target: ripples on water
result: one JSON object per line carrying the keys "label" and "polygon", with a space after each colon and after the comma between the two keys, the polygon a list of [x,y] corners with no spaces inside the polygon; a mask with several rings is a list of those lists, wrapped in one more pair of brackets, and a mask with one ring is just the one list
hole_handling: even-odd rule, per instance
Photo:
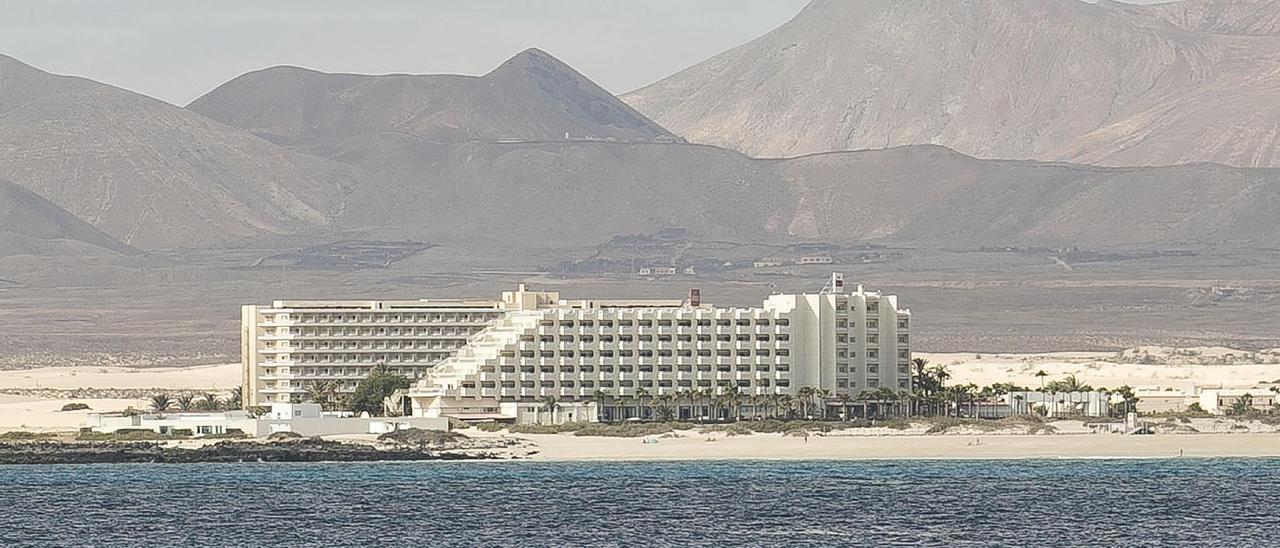
{"label": "ripples on water", "polygon": [[188,465],[110,465],[0,468],[0,545],[7,546],[375,546],[806,546],[914,544],[1058,546],[1105,545],[1164,545],[1229,546],[1274,545],[1280,526],[1280,460],[1246,459],[1166,460],[537,463],[532,462]]}

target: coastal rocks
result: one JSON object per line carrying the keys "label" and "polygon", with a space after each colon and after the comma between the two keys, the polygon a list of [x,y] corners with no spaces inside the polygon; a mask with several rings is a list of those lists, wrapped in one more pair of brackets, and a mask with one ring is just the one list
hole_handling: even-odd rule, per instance
{"label": "coastal rocks", "polygon": [[327,441],[316,437],[291,441],[225,441],[193,448],[184,448],[155,442],[66,442],[38,441],[14,443],[0,443],[0,464],[79,464],[102,463],[227,463],[250,462],[345,462],[489,459],[517,458],[509,452],[479,450],[475,448],[426,450],[403,446],[387,446]]}

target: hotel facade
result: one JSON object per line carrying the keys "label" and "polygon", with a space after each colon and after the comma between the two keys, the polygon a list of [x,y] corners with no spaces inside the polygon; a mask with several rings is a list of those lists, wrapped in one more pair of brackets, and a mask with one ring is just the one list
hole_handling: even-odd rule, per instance
{"label": "hotel facade", "polygon": [[242,400],[246,406],[269,406],[273,404],[305,401],[308,387],[313,383],[337,382],[338,394],[349,394],[376,364],[385,364],[394,372],[415,380],[466,345],[468,338],[484,330],[505,314],[499,300],[409,300],[405,301],[277,301],[265,306],[253,305],[243,306],[241,322]]}
{"label": "hotel facade", "polygon": [[[837,274],[821,293],[770,295],[758,307],[717,307],[701,303],[695,293],[685,300],[564,300],[555,292],[532,291],[522,285],[496,301],[435,301],[359,304],[278,302],[270,308],[245,308],[245,393],[255,402],[272,402],[305,396],[305,382],[329,378],[339,370],[346,389],[354,388],[360,374],[380,361],[422,375],[403,395],[406,414],[423,417],[446,416],[509,419],[538,415],[548,398],[555,398],[563,420],[597,420],[601,395],[617,398],[731,392],[745,396],[797,395],[806,387],[828,391],[832,400],[882,388],[898,391],[911,390],[910,311],[899,307],[896,297],[861,289],[845,292],[842,277]],[[639,405],[605,417],[617,421],[641,413]],[[327,348],[319,335],[341,328],[342,338],[330,339]],[[678,409],[678,418],[695,418],[699,410]],[[419,337],[431,337],[440,346],[421,348]],[[453,338],[430,334],[435,329],[453,329]],[[288,346],[281,348],[280,328],[287,328]],[[354,342],[366,350],[348,352]],[[351,339],[353,328],[365,338]]]}

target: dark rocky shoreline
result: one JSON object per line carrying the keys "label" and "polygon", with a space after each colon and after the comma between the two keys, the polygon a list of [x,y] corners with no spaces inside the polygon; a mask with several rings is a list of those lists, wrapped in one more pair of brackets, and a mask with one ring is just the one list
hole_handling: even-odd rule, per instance
{"label": "dark rocky shoreline", "polygon": [[167,443],[122,441],[90,442],[40,441],[0,443],[0,465],[128,463],[152,463],[175,464],[187,463],[304,462],[430,461],[435,460],[489,460],[514,458],[500,453],[452,450],[448,448],[429,448],[398,445],[389,446],[349,443],[316,439],[301,439],[285,441],[225,441],[194,448],[177,447]]}

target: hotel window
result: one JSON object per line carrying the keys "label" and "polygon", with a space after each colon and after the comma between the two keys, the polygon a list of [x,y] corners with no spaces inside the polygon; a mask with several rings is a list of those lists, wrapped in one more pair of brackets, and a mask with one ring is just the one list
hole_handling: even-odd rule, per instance
{"label": "hotel window", "polygon": [[653,327],[653,323],[652,320],[644,319],[640,320],[638,320],[638,326],[641,327]]}
{"label": "hotel window", "polygon": [[620,320],[617,322],[619,327],[633,327],[634,325],[634,321],[630,320]]}
{"label": "hotel window", "polygon": [[565,335],[560,337],[560,341],[563,343],[570,343],[574,342],[574,336],[570,335]]}
{"label": "hotel window", "polygon": [[776,371],[781,372],[789,372],[790,368],[789,364],[777,364],[775,368]]}
{"label": "hotel window", "polygon": [[581,365],[579,370],[583,373],[594,373],[595,371],[595,367],[591,365]]}
{"label": "hotel window", "polygon": [[777,356],[788,356],[790,355],[789,350],[790,349],[784,348],[781,348],[777,349]]}
{"label": "hotel window", "polygon": [[635,341],[632,335],[619,335],[618,338],[619,342],[626,343],[630,343]]}
{"label": "hotel window", "polygon": [[700,342],[708,342],[712,341],[712,336],[708,334],[701,334],[697,335],[697,341]]}
{"label": "hotel window", "polygon": [[600,369],[601,373],[614,373],[614,368],[613,366],[605,365],[606,366],[601,366]]}
{"label": "hotel window", "polygon": [[710,327],[712,324],[710,319],[700,319],[698,320],[697,321],[697,326],[700,327]]}
{"label": "hotel window", "polygon": [[635,382],[631,380],[622,380],[620,381],[619,382],[619,386],[625,388],[635,387]]}
{"label": "hotel window", "polygon": [[492,389],[492,388],[496,388],[496,383],[493,381],[482,381],[481,384],[481,388]]}
{"label": "hotel window", "polygon": [[651,335],[639,335],[638,339],[639,339],[640,342],[645,342],[649,343],[653,342],[653,336]]}
{"label": "hotel window", "polygon": [[595,381],[591,380],[583,380],[582,383],[582,387],[585,388],[594,388],[595,386]]}
{"label": "hotel window", "polygon": [[592,320],[582,320],[580,321],[579,322],[579,326],[582,327],[586,328],[590,327],[594,327],[594,321]]}
{"label": "hotel window", "polygon": [[670,335],[659,335],[657,339],[659,343],[660,342],[672,342],[672,336]]}
{"label": "hotel window", "polygon": [[691,327],[692,323],[690,320],[679,320],[678,322],[678,326],[681,327]]}
{"label": "hotel window", "polygon": [[694,338],[690,335],[686,334],[682,334],[677,336],[677,340],[680,342],[691,342]]}
{"label": "hotel window", "polygon": [[751,320],[749,319],[740,319],[736,320],[736,325],[740,327],[747,327],[751,326]]}
{"label": "hotel window", "polygon": [[614,337],[611,335],[601,335],[600,338],[600,342],[603,343],[610,343],[614,342]]}
{"label": "hotel window", "polygon": [[669,388],[673,386],[673,382],[670,380],[660,380],[657,385],[661,388]]}
{"label": "hotel window", "polygon": [[718,342],[732,342],[733,338],[732,334],[720,334],[715,337]]}
{"label": "hotel window", "polygon": [[732,326],[732,320],[728,319],[718,319],[715,324],[719,327],[727,327]]}
{"label": "hotel window", "polygon": [[574,322],[571,320],[563,320],[559,322],[559,326],[569,328],[574,327]]}
{"label": "hotel window", "polygon": [[739,379],[738,381],[737,379],[737,385],[742,388],[748,388],[752,385],[751,384],[750,380],[743,379]]}
{"label": "hotel window", "polygon": [[729,357],[732,355],[732,351],[728,349],[719,349],[716,353],[718,357]]}
{"label": "hotel window", "polygon": [[686,349],[682,349],[678,351],[678,356],[681,357],[691,357],[693,353],[692,350]]}
{"label": "hotel window", "polygon": [[635,351],[623,349],[625,350],[619,350],[617,354],[621,357],[632,357],[634,356],[634,352]]}
{"label": "hotel window", "polygon": [[770,370],[770,366],[767,364],[759,364],[754,368],[758,372],[767,372]]}
{"label": "hotel window", "polygon": [[748,342],[752,340],[752,336],[749,334],[740,334],[735,337],[738,342]]}
{"label": "hotel window", "polygon": [[685,364],[677,366],[678,371],[681,372],[692,372],[692,367],[694,366]]}
{"label": "hotel window", "polygon": [[677,385],[682,388],[689,388],[693,386],[693,380],[677,380]]}
{"label": "hotel window", "polygon": [[696,352],[698,352],[698,356],[705,357],[709,357],[713,354],[712,353],[711,349],[700,349]]}
{"label": "hotel window", "polygon": [[769,349],[758,349],[757,351],[757,355],[763,357],[768,357],[771,355],[772,351]]}
{"label": "hotel window", "polygon": [[771,336],[767,334],[759,334],[761,335],[757,335],[756,340],[762,342],[768,342],[771,340]]}
{"label": "hotel window", "polygon": [[672,326],[672,321],[668,319],[664,319],[662,320],[658,320],[658,326],[661,327],[668,327]]}
{"label": "hotel window", "polygon": [[789,387],[790,383],[789,379],[777,379],[775,384],[779,387]]}

